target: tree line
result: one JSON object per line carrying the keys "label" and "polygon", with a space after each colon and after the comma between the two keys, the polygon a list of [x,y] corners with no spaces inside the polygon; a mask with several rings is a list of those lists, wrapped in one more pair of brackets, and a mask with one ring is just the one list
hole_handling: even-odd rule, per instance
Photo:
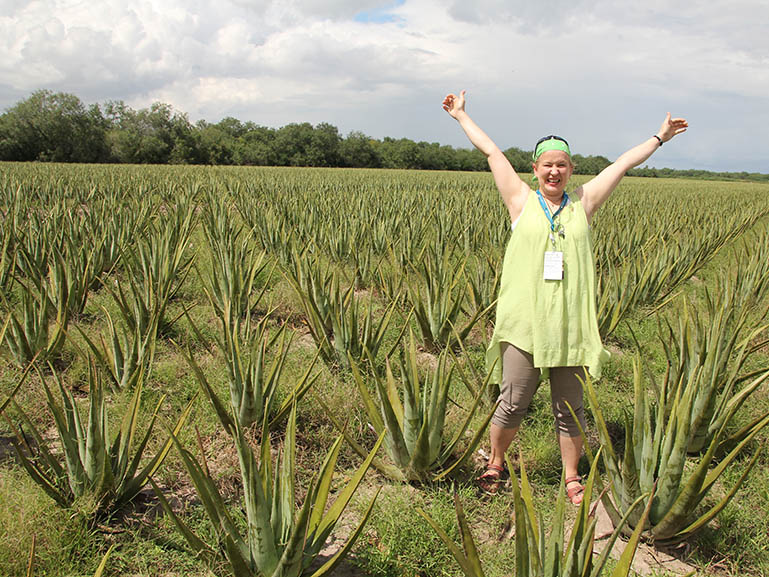
{"label": "tree line", "polygon": [[[481,171],[489,170],[486,159],[479,151],[401,138],[374,139],[356,130],[343,137],[332,124],[293,123],[279,128],[270,128],[228,117],[214,124],[203,120],[192,124],[185,113],[174,110],[171,105],[158,102],[136,111],[120,100],[86,106],[75,94],[38,90],[5,111],[0,117],[0,160],[97,163],[245,165],[378,168]],[[769,175],[645,168],[633,169],[630,174],[654,177],[683,176],[698,178],[769,179]],[[604,156],[576,156],[576,174],[596,174],[611,162]],[[517,172],[531,172],[531,152],[514,147],[503,151]]]}

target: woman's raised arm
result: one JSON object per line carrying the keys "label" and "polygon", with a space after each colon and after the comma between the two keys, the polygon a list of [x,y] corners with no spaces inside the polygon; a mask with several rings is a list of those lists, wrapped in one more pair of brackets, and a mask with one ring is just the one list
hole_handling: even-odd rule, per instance
{"label": "woman's raised arm", "polygon": [[628,170],[639,165],[646,160],[665,142],[686,131],[688,127],[687,121],[682,118],[672,118],[669,112],[656,135],[622,154],[618,159],[581,187],[575,192],[580,196],[589,222],[600,207],[608,198]]}
{"label": "woman's raised arm", "polygon": [[528,196],[529,188],[516,173],[509,161],[498,147],[491,139],[470,117],[465,110],[465,93],[463,89],[458,96],[452,93],[446,96],[443,102],[443,108],[458,122],[473,145],[486,156],[498,189],[512,220],[516,219],[522,210]]}

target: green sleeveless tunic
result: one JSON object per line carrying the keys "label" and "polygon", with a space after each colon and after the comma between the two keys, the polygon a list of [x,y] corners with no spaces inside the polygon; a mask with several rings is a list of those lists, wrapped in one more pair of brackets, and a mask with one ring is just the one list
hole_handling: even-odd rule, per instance
{"label": "green sleeveless tunic", "polygon": [[[550,223],[540,204],[536,193],[532,190],[509,240],[504,259],[496,315],[495,329],[486,354],[487,369],[494,367],[492,382],[501,383],[500,342],[507,342],[533,355],[534,366],[543,369],[559,366],[586,366],[592,377],[599,379],[602,365],[610,356],[601,343],[597,322],[595,266],[591,237],[586,215],[580,199],[573,195],[556,219],[563,227],[565,237],[555,234],[555,249],[550,241]],[[549,249],[563,252],[564,271],[562,280],[544,280],[544,255]]]}

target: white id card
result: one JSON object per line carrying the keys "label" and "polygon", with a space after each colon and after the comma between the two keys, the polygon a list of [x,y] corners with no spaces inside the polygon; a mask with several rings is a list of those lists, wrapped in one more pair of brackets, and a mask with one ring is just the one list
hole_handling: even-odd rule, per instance
{"label": "white id card", "polygon": [[544,280],[563,280],[563,253],[559,251],[546,251],[544,257]]}

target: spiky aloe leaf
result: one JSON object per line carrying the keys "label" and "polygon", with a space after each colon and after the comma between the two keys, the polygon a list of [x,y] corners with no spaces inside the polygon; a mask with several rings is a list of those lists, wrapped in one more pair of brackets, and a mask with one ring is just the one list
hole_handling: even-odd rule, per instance
{"label": "spiky aloe leaf", "polygon": [[235,422],[225,405],[212,388],[202,370],[194,358],[191,348],[189,346],[186,351],[180,349],[180,351],[194,372],[200,385],[202,390],[213,406],[219,420],[227,432],[231,436],[235,434]]}
{"label": "spiky aloe leaf", "polygon": [[[433,481],[438,481],[449,475],[457,468],[467,461],[474,452],[481,440],[496,410],[496,403],[484,419],[481,425],[479,425],[474,435],[461,455],[448,467],[433,477]],[[445,463],[470,426],[471,420],[475,414],[478,406],[483,397],[483,391],[480,390],[464,422],[460,427],[452,440],[445,447],[440,458],[440,464]]]}
{"label": "spiky aloe leaf", "polygon": [[[65,508],[71,505],[74,499],[72,491],[67,482],[67,475],[64,469],[60,466],[58,461],[51,453],[46,446],[31,420],[15,402],[11,401],[14,408],[27,428],[32,434],[36,451],[28,441],[20,427],[17,431],[8,417],[3,415],[15,431],[16,439],[13,444],[18,460],[33,480],[60,506]],[[28,457],[30,454],[33,458]]]}
{"label": "spiky aloe leaf", "polygon": [[683,541],[688,539],[718,515],[726,506],[731,500],[742,485],[757,462],[759,457],[763,453],[763,449],[755,452],[748,465],[745,469],[728,494],[716,505],[688,526],[680,530],[674,535],[672,540],[678,542]]}
{"label": "spiky aloe leaf", "polygon": [[[327,404],[323,400],[318,400],[331,421],[334,427],[344,436],[345,440],[361,458],[365,459],[369,452],[350,434],[348,430],[336,417]],[[372,464],[377,470],[388,478],[395,481],[404,482],[408,480],[403,472],[399,467],[384,461],[378,457],[373,457]],[[379,432],[380,436],[384,431],[383,430]]]}
{"label": "spiky aloe leaf", "polygon": [[380,399],[380,407],[385,425],[386,435],[386,445],[388,454],[400,469],[406,469],[411,459],[403,434],[402,426],[403,420],[403,410],[398,396],[394,378],[388,361],[385,384],[379,378],[375,378],[375,382]]}
{"label": "spiky aloe leaf", "polygon": [[[649,516],[653,501],[653,494],[650,494],[648,499],[646,507],[640,521],[636,526],[628,541],[617,565],[612,573],[611,577],[625,577],[629,574],[633,559],[645,525],[645,521]],[[608,558],[608,553],[611,549],[619,533],[619,528],[616,529],[606,547],[605,552]],[[603,563],[599,562],[596,566],[594,571],[591,577],[597,577],[603,569]],[[642,498],[639,499],[628,512],[632,511],[636,505],[640,503]]]}
{"label": "spiky aloe leaf", "polygon": [[[512,487],[513,491],[514,515],[516,556],[516,575],[523,575],[527,576],[533,573],[533,568],[530,566],[537,563],[537,559],[532,559],[530,541],[532,537],[525,503],[522,498],[519,483],[517,479],[513,479]],[[515,471],[511,467],[507,467],[513,476]],[[533,551],[538,552],[537,547],[533,547]]]}
{"label": "spiky aloe leaf", "polygon": [[467,577],[484,577],[479,555],[458,497],[455,492],[455,509],[462,539],[463,549],[462,551],[455,543],[435,521],[421,508],[416,509],[417,513],[425,519],[435,531],[448,548],[452,555],[458,563]]}
{"label": "spiky aloe leaf", "polygon": [[[292,405],[299,402],[305,395],[319,378],[320,373],[311,375],[320,353],[316,353],[311,362],[308,364],[305,372],[298,382],[286,397],[269,422],[270,427],[274,427],[284,419],[289,414]],[[273,406],[273,396],[276,394],[274,389],[267,398],[265,404],[265,411]],[[264,418],[268,418],[266,414]]]}
{"label": "spiky aloe leaf", "polygon": [[[602,414],[599,407],[599,403],[591,380],[588,374],[584,382],[584,388],[587,395],[596,424],[597,430],[601,444],[604,449],[602,452],[602,459],[606,467],[610,482],[611,489],[615,502],[621,502],[621,494],[622,480],[620,472],[619,461],[613,449],[611,437]],[[611,511],[614,506],[611,504],[607,506],[607,511]],[[611,499],[604,499],[604,503],[611,503]],[[586,440],[583,432],[583,440]],[[585,445],[587,448],[587,441]]]}
{"label": "spiky aloe leaf", "polygon": [[[406,449],[412,459],[417,455],[421,458],[426,458],[429,450],[428,439],[423,437],[424,425],[429,418],[422,394],[427,392],[427,386],[421,391],[419,375],[416,364],[416,349],[413,334],[410,334],[410,338],[406,361],[400,363],[403,395],[403,408],[402,415],[395,412],[402,430]],[[397,393],[389,362],[387,368],[388,396],[392,404],[397,397]]]}
{"label": "spiky aloe leaf", "polygon": [[210,547],[191,530],[175,513],[160,487],[156,483],[150,476],[149,481],[157,498],[166,515],[171,519],[178,530],[196,554],[211,560],[215,557],[215,551]]}
{"label": "spiky aloe leaf", "polygon": [[[271,497],[265,490],[267,501],[271,500],[273,505],[270,519],[273,533],[278,543],[285,543],[290,539],[292,531],[296,530],[294,518],[295,496],[296,450],[296,415],[297,407],[296,402],[292,407],[291,413],[286,428],[285,438],[275,471],[275,475]],[[336,459],[341,443],[335,443],[325,461],[327,463]],[[305,499],[312,504],[314,500],[311,496],[315,489],[311,486]],[[264,436],[263,441],[270,437]]]}
{"label": "spiky aloe leaf", "polygon": [[112,544],[104,555],[93,577],[102,577],[106,568],[109,559],[116,545]]}
{"label": "spiky aloe leaf", "polygon": [[84,469],[85,451],[85,441],[86,435],[73,399],[71,395],[65,388],[58,375],[53,373],[58,385],[63,407],[60,407],[44,377],[39,373],[47,399],[48,407],[54,418],[64,454],[69,486],[72,494],[79,497],[83,495],[87,484],[87,477]]}
{"label": "spiky aloe leaf", "polygon": [[[271,574],[278,565],[281,555],[281,549],[277,541],[276,528],[282,532],[282,519],[276,519],[277,526],[273,524],[271,516],[279,505],[273,502],[279,498],[279,487],[267,487],[264,476],[269,475],[270,468],[265,463],[260,467],[257,463],[250,446],[243,437],[240,427],[236,426],[235,442],[240,465],[244,494],[247,531],[245,540],[235,528],[234,530],[244,544],[244,557],[266,574]],[[267,431],[262,440],[263,447],[269,447],[269,434]],[[269,450],[261,452],[269,461]],[[274,474],[279,475],[279,466]]]}
{"label": "spiky aloe leaf", "polygon": [[378,495],[382,488],[379,486],[367,509],[364,513],[359,524],[350,536],[344,546],[337,551],[329,560],[309,577],[323,577],[331,573],[350,550],[356,541],[363,529],[371,514]]}
{"label": "spiky aloe leaf", "polygon": [[[724,471],[763,428],[769,424],[768,416],[752,430],[750,434],[711,470],[707,470],[719,443],[719,434],[713,439],[707,453],[703,457],[692,475],[681,489],[678,497],[668,512],[652,529],[653,535],[660,540],[679,540],[677,536],[683,525],[687,524],[695,508],[704,498],[712,486]],[[724,508],[744,480],[744,474],[730,492],[714,507],[717,511],[710,510],[690,525],[702,526]],[[749,471],[755,463],[748,466]]]}
{"label": "spiky aloe leaf", "polygon": [[376,433],[379,434],[384,430],[384,423],[381,415],[372,398],[364,381],[358,364],[348,354],[348,359],[350,362],[350,366],[354,381],[357,386],[360,395],[367,415]]}
{"label": "spiky aloe leaf", "polygon": [[652,525],[656,525],[670,509],[678,494],[686,460],[691,422],[692,391],[688,388],[682,397],[680,404],[674,405],[676,412],[675,417],[676,425],[674,430],[671,426],[668,430],[673,440],[665,461],[664,457],[659,469],[659,477],[657,483],[657,492],[649,516]]}
{"label": "spiky aloe leaf", "polygon": [[339,494],[331,506],[314,529],[316,535],[316,539],[325,541],[333,527],[337,522],[353,495],[362,481],[365,474],[371,465],[379,449],[384,441],[384,436],[382,433],[365,459],[345,487]]}
{"label": "spiky aloe leaf", "polygon": [[[227,557],[231,564],[248,566],[251,557],[248,545],[244,542],[237,526],[228,511],[227,506],[211,478],[206,473],[191,453],[184,449],[176,437],[172,436],[173,442],[181,457],[203,506],[219,538],[224,542],[226,538],[232,540],[233,546],[227,548]],[[277,556],[273,545],[271,558],[277,560]],[[187,538],[187,531],[182,534]],[[244,490],[247,485],[244,481]],[[196,546],[188,540],[193,547]]]}
{"label": "spiky aloe leaf", "polygon": [[343,436],[339,435],[326,456],[318,473],[317,479],[313,484],[312,493],[309,493],[307,498],[313,501],[313,508],[308,527],[308,533],[312,534],[316,531],[320,524],[330,491],[331,487],[333,474],[341,446]]}
{"label": "spiky aloe leaf", "polygon": [[453,371],[453,366],[446,370],[447,356],[445,352],[440,355],[433,376],[432,385],[429,403],[424,409],[427,415],[428,429],[429,463],[437,463],[443,441],[443,433],[449,397],[449,389]]}
{"label": "spiky aloe leaf", "polygon": [[[110,452],[110,459],[113,463],[113,468],[115,473],[118,478],[124,478],[129,466],[130,460],[130,450],[133,444],[135,436],[141,402],[142,385],[141,380],[136,387],[134,393],[126,411],[123,416],[120,429],[112,445]],[[154,411],[150,421],[150,426],[146,435],[148,435],[156,418],[158,410],[165,397],[163,396]],[[146,444],[146,438],[143,444]]]}
{"label": "spiky aloe leaf", "polygon": [[142,489],[150,477],[155,474],[164,461],[173,445],[171,435],[177,436],[191,413],[196,397],[191,399],[181,414],[164,445],[137,474],[140,462],[150,438],[157,414],[164,397],[159,402],[151,420],[147,426],[147,430],[144,438],[134,451],[134,456],[129,466],[123,473],[116,490],[116,507],[133,499]]}
{"label": "spiky aloe leaf", "polygon": [[[23,371],[19,381],[3,403],[0,406],[0,414],[2,414],[20,389],[34,366],[38,356],[36,355]],[[2,342],[5,331],[8,325],[8,319],[0,331],[0,343]]]}
{"label": "spiky aloe leaf", "polygon": [[[719,418],[715,419],[713,423],[716,430],[720,429],[724,423],[728,423],[736,412],[744,403],[750,395],[754,393],[769,377],[769,369],[758,375],[751,383],[741,389],[736,395],[732,396],[719,413]],[[739,435],[731,436],[730,439],[739,438]]]}
{"label": "spiky aloe leaf", "polygon": [[[630,504],[636,500],[641,492],[639,474],[639,470],[637,466],[637,457],[635,450],[637,439],[634,434],[626,434],[625,439],[625,452],[622,463],[622,477],[623,481],[622,490],[622,500],[620,506],[620,510],[627,510]],[[625,432],[633,431],[637,428],[644,426],[635,419],[635,426],[631,425],[629,416],[625,413]]]}
{"label": "spiky aloe leaf", "polygon": [[312,503],[310,499],[305,499],[295,520],[288,541],[283,549],[283,552],[274,570],[270,570],[268,566],[261,570],[266,575],[270,575],[273,577],[298,577],[302,571],[302,563],[304,551],[305,539],[310,516],[312,509]]}
{"label": "spiky aloe leaf", "polygon": [[[596,520],[591,502],[597,471],[598,459],[594,459],[590,472],[586,481],[582,501],[579,507],[563,557],[562,571],[564,575],[574,575],[585,576],[589,574],[592,568],[594,536]],[[559,504],[563,507],[561,502],[565,500],[565,474],[562,474],[561,486],[559,493]],[[563,541],[563,516],[560,517],[561,525],[557,530],[560,534],[559,548]]]}
{"label": "spiky aloe leaf", "polygon": [[[521,451],[519,455],[519,467],[520,481],[515,475],[512,463],[506,454],[506,460],[513,482],[513,492],[516,520],[516,550],[525,550],[528,558],[525,563],[528,567],[528,574],[536,575],[541,573],[546,563],[547,548],[544,536],[544,526],[539,522],[534,504],[532,490]],[[551,536],[556,547],[560,550],[562,546],[563,534],[563,517],[564,513],[563,496],[559,492],[559,498],[556,504],[556,514],[554,524],[554,530]],[[522,516],[521,526],[525,528],[520,538],[520,544],[517,530],[519,512]]]}
{"label": "spiky aloe leaf", "polygon": [[[83,466],[89,485],[87,490],[100,498],[112,487],[114,478],[109,457],[109,439],[108,422],[103,387],[100,379],[94,375],[89,375],[89,383],[92,387],[89,391],[89,411],[87,435],[85,441],[86,448]],[[91,366],[89,370],[95,372],[95,368]]]}

